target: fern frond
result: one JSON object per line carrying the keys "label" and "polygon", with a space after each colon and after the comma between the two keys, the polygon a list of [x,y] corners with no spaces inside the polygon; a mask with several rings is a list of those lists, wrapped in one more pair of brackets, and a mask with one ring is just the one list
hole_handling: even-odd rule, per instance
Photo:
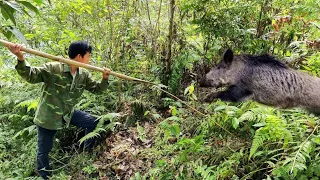
{"label": "fern frond", "polygon": [[36,129],[37,129],[36,125],[32,125],[30,126],[25,128],[19,131],[14,135],[13,139],[14,139],[25,134],[29,135],[34,134],[36,134]]}
{"label": "fern frond", "polygon": [[80,145],[81,144],[85,141],[90,139],[95,138],[100,136],[100,133],[96,132],[92,131],[94,132],[91,132],[86,135],[79,140]]}
{"label": "fern frond", "polygon": [[38,103],[38,99],[29,99],[24,101],[23,101],[18,104],[14,107],[14,109],[23,108],[27,108],[27,112],[28,112],[32,109],[36,110]]}
{"label": "fern frond", "polygon": [[268,139],[269,135],[263,131],[263,128],[261,128],[257,130],[253,140],[252,145],[250,151],[249,159],[251,158],[253,154],[257,151],[258,148],[262,146],[265,140]]}
{"label": "fern frond", "polygon": [[209,166],[209,167],[206,165],[202,165],[202,163],[201,161],[199,166],[198,164],[197,166],[194,171],[195,171],[195,173],[200,175],[202,179],[214,179],[212,175],[215,173],[214,169],[215,167],[213,166]]}
{"label": "fern frond", "polygon": [[282,119],[275,115],[266,115],[265,124],[265,126],[257,130],[255,134],[250,152],[249,159],[252,157],[259,147],[261,147],[265,141],[279,141],[284,140],[283,147],[285,148],[292,139],[292,135],[290,131],[287,129],[287,125],[285,120]]}
{"label": "fern frond", "polygon": [[247,121],[260,122],[264,122],[267,116],[270,115],[274,114],[271,108],[269,108],[262,106],[258,106],[258,107],[251,109],[248,111],[242,114],[239,118],[239,122]]}

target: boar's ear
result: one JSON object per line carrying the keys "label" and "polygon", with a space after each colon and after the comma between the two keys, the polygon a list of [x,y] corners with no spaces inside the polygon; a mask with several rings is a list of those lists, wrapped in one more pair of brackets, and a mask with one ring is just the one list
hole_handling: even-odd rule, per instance
{"label": "boar's ear", "polygon": [[226,64],[230,64],[232,62],[233,58],[233,53],[231,49],[229,47],[225,52],[223,56],[223,60]]}

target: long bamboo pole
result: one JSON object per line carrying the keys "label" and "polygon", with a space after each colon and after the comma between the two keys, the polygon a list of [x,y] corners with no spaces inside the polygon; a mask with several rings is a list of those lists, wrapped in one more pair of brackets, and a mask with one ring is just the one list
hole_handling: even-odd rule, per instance
{"label": "long bamboo pole", "polygon": [[[105,70],[106,69],[82,63],[72,60],[61,57],[60,57],[45,53],[35,50],[23,47],[20,49],[25,52],[39,56],[61,62],[71,65],[75,65],[76,66],[81,67],[95,71],[104,72]],[[139,82],[148,84],[153,85],[158,85],[158,84],[144,80],[132,77],[122,74],[111,71],[110,70],[110,75],[112,75],[118,77],[122,79]],[[1,39],[0,38],[0,42],[4,44],[5,45],[13,45],[15,44]]]}

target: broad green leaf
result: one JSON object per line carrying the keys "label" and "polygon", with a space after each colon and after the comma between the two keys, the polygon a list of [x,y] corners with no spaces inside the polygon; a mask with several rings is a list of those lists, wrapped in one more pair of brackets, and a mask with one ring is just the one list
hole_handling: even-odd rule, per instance
{"label": "broad green leaf", "polygon": [[21,13],[24,13],[20,6],[19,5],[19,4],[14,1],[2,1],[12,8],[17,11]]}
{"label": "broad green leaf", "polygon": [[174,116],[176,116],[178,111],[177,110],[175,106],[174,105],[171,109],[171,114]]}
{"label": "broad green leaf", "polygon": [[[43,2],[43,0],[33,0],[36,4],[41,5]],[[51,4],[50,0],[49,3]]]}
{"label": "broad green leaf", "polygon": [[173,124],[175,125],[170,126],[170,130],[172,134],[172,135],[177,136],[181,135],[180,134],[180,128],[178,124]]}
{"label": "broad green leaf", "polygon": [[25,38],[29,40],[37,36],[35,35],[37,34],[24,34]]}
{"label": "broad green leaf", "polygon": [[25,44],[28,44],[24,36],[19,30],[14,27],[8,29],[15,35],[15,37]]}
{"label": "broad green leaf", "polygon": [[186,95],[188,92],[188,95],[191,95],[194,91],[194,86],[192,85],[188,86],[184,91],[184,95]]}
{"label": "broad green leaf", "polygon": [[17,1],[29,9],[37,14],[40,14],[39,10],[34,6],[30,3],[25,1]]}
{"label": "broad green leaf", "polygon": [[233,118],[232,121],[232,125],[234,129],[237,129],[239,125],[239,122],[237,118]]}
{"label": "broad green leaf", "polygon": [[194,86],[192,85],[190,86],[188,87],[190,87],[189,90],[189,94],[192,94],[194,91]]}
{"label": "broad green leaf", "polygon": [[15,19],[13,15],[14,11],[11,7],[4,4],[2,5],[4,6],[0,6],[1,10],[1,12],[3,16],[6,20],[10,19],[14,24],[15,26],[16,24],[16,23]]}

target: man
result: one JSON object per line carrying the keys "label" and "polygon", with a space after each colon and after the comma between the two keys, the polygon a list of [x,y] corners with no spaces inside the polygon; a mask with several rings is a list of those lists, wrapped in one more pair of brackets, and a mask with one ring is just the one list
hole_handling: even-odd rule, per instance
{"label": "man", "polygon": [[[43,82],[41,98],[40,98],[34,120],[34,122],[37,126],[38,135],[37,168],[39,174],[45,179],[47,179],[49,174],[49,160],[48,155],[52,148],[54,136],[58,129],[61,129],[64,124],[67,126],[70,124],[87,129],[86,130],[86,134],[93,131],[98,123],[95,118],[85,112],[74,109],[74,105],[78,103],[80,97],[85,89],[91,92],[96,93],[102,92],[108,87],[108,77],[110,72],[109,68],[104,71],[102,80],[99,84],[93,80],[90,73],[86,69],[72,65],[56,62],[47,63],[39,67],[31,67],[26,61],[22,52],[21,51],[21,46],[17,44],[13,46],[8,45],[7,47],[12,53],[16,55],[18,62],[15,68],[20,76],[27,81],[31,83],[36,83]],[[68,55],[72,60],[87,64],[89,64],[92,47],[86,42],[82,41],[78,41],[71,44],[69,47]],[[90,150],[93,145],[93,139],[85,141],[84,146],[85,150]]]}

